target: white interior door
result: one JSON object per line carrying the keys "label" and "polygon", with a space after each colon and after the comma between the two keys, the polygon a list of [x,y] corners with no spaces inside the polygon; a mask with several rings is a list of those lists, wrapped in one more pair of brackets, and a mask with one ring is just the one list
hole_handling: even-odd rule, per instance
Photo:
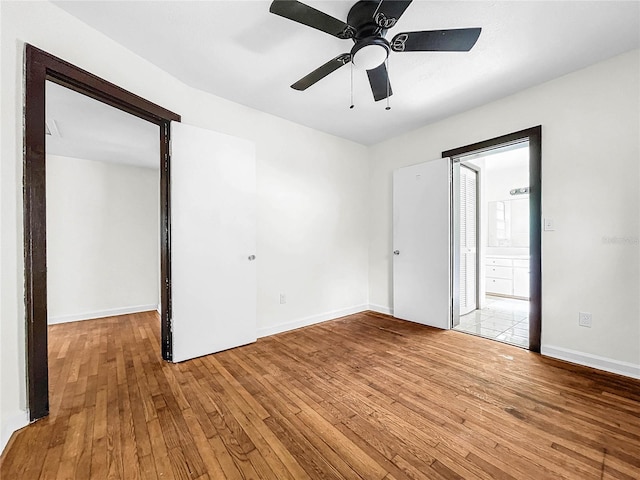
{"label": "white interior door", "polygon": [[256,200],[255,150],[252,142],[172,121],[171,128],[171,248],[173,361],[178,362],[253,342],[257,339],[256,311]]}
{"label": "white interior door", "polygon": [[459,301],[460,315],[466,315],[477,308],[477,266],[478,262],[477,247],[477,175],[476,171],[464,165],[460,165],[459,173],[460,177],[459,184],[459,233],[460,263],[460,282]]}
{"label": "white interior door", "polygon": [[393,178],[393,282],[394,317],[444,329],[450,328],[451,309],[450,202],[450,183],[451,167],[449,157],[395,170]]}

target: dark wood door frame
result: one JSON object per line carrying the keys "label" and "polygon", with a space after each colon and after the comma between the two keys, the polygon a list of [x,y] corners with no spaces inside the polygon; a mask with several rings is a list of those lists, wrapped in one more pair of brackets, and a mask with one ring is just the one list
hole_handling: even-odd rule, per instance
{"label": "dark wood door frame", "polygon": [[541,238],[542,229],[541,208],[541,164],[542,142],[542,126],[537,126],[531,128],[512,133],[481,142],[442,152],[442,157],[457,157],[489,150],[507,144],[528,140],[529,144],[530,216],[530,288],[529,350],[539,353],[541,346]]}
{"label": "dark wood door frame", "polygon": [[49,414],[48,384],[46,222],[45,81],[49,80],[141,118],[159,126],[160,155],[161,245],[161,348],[163,359],[171,360],[171,325],[170,200],[170,168],[169,147],[170,121],[181,121],[180,116],[52,55],[27,44],[25,48],[25,77],[23,193],[25,277],[25,312],[26,328],[28,407],[32,422]]}

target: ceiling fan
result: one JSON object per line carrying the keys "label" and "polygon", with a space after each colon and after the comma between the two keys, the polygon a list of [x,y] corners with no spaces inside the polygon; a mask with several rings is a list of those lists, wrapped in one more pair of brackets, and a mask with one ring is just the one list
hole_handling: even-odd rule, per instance
{"label": "ceiling fan", "polygon": [[482,28],[471,28],[406,32],[397,34],[389,42],[385,37],[387,31],[395,25],[413,0],[361,0],[356,2],[349,11],[346,23],[298,1],[292,0],[274,0],[270,7],[270,12],[327,33],[341,39],[350,39],[355,43],[349,53],[342,53],[291,85],[293,89],[304,90],[348,63],[366,70],[375,101],[382,100],[389,97],[392,93],[385,63],[390,52],[443,51],[468,51],[475,45]]}

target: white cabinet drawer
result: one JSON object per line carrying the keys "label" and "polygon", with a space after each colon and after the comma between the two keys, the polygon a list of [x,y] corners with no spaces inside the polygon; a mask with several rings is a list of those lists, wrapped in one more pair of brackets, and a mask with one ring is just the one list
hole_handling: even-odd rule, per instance
{"label": "white cabinet drawer", "polygon": [[504,295],[513,295],[513,286],[512,281],[507,279],[493,278],[486,278],[486,292]]}
{"label": "white cabinet drawer", "polygon": [[486,269],[486,277],[495,278],[508,279],[512,279],[513,274],[513,270],[511,267],[497,266],[488,266]]}
{"label": "white cabinet drawer", "polygon": [[489,266],[500,266],[511,267],[512,265],[512,260],[507,258],[502,258],[486,257],[486,265]]}
{"label": "white cabinet drawer", "polygon": [[529,260],[521,259],[514,259],[513,262],[513,266],[516,268],[529,268]]}

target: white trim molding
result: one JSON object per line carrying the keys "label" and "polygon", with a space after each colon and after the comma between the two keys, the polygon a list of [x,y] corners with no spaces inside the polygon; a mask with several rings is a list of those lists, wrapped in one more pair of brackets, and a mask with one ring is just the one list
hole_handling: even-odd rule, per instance
{"label": "white trim molding", "polygon": [[12,435],[18,430],[28,425],[29,423],[29,416],[27,411],[20,411],[12,415],[3,415],[0,436],[0,454],[2,454]]}
{"label": "white trim molding", "polygon": [[285,322],[274,326],[264,327],[258,329],[258,338],[269,336],[327,321],[354,314],[363,312],[369,310],[369,305],[366,304],[328,312],[311,316]]}
{"label": "white trim molding", "polygon": [[640,379],[640,365],[621,361],[586,353],[555,346],[547,345],[541,345],[541,354],[550,357],[590,367],[609,372],[633,378]]}
{"label": "white trim molding", "polygon": [[142,305],[118,308],[83,313],[54,316],[50,316],[48,319],[48,325],[94,319],[149,311],[153,311],[158,309],[158,304],[150,304],[148,305]]}
{"label": "white trim molding", "polygon": [[389,315],[393,316],[393,308],[374,304],[369,304],[368,309],[375,312]]}
{"label": "white trim molding", "polygon": [[260,338],[281,333],[315,324],[340,318],[349,315],[370,311],[389,315],[393,315],[393,309],[379,305],[367,304],[361,305],[333,311],[289,321],[287,322],[272,326],[259,328],[257,337]]}

